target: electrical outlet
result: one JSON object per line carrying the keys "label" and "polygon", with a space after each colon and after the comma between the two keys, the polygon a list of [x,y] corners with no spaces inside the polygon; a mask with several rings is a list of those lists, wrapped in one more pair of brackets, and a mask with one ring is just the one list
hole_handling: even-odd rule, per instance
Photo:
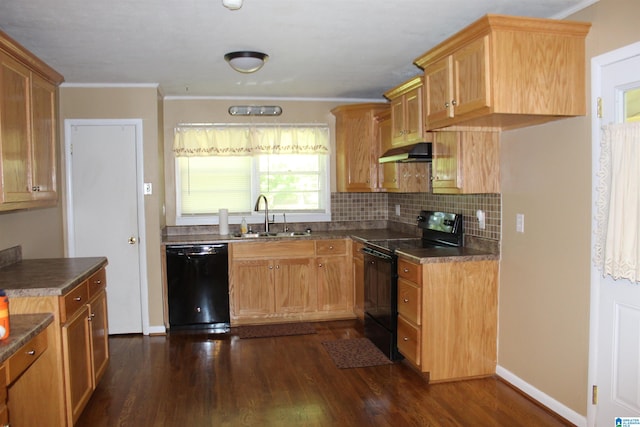
{"label": "electrical outlet", "polygon": [[516,232],[524,233],[524,214],[519,213],[517,214],[516,215]]}
{"label": "electrical outlet", "polygon": [[400,206],[401,205],[397,204],[395,206],[395,214],[396,216],[400,216],[401,212],[400,214]]}

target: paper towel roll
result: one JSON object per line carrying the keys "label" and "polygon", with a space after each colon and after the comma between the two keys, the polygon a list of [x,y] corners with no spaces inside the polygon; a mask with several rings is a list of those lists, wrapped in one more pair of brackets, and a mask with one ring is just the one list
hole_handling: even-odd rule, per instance
{"label": "paper towel roll", "polygon": [[227,235],[229,234],[228,221],[228,209],[220,209],[219,212],[219,234],[222,235]]}

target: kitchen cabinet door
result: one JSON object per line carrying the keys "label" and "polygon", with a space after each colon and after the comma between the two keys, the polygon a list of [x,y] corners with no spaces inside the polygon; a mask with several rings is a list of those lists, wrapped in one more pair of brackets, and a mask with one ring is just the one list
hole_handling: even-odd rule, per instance
{"label": "kitchen cabinet door", "polygon": [[423,78],[420,76],[411,79],[385,93],[384,96],[390,100],[392,125],[391,140],[392,147],[399,147],[424,141],[423,112]]}
{"label": "kitchen cabinet door", "polygon": [[269,315],[275,313],[273,262],[268,260],[240,260],[232,262],[232,272],[234,279],[234,292],[235,298],[234,310],[235,317],[257,315]]}
{"label": "kitchen cabinet door", "polygon": [[[379,150],[381,154],[392,148],[392,127],[391,112],[387,111],[376,116],[377,128],[377,134]],[[379,164],[381,187],[387,191],[396,191],[399,189],[398,168],[398,164],[394,162],[385,163]]]}
{"label": "kitchen cabinet door", "polygon": [[453,95],[450,100],[452,113],[450,117],[457,115],[463,115],[468,113],[481,111],[490,107],[489,88],[489,36],[485,36],[468,44],[454,53],[451,60],[452,69],[450,71],[453,75],[451,93]]}
{"label": "kitchen cabinet door", "polygon": [[2,174],[2,186],[1,199],[2,203],[27,201],[31,199],[31,178],[30,174],[31,156],[31,148],[29,142],[31,138],[30,83],[31,72],[25,67],[0,51],[0,144],[1,150],[0,155]]}
{"label": "kitchen cabinet door", "polygon": [[89,319],[89,307],[85,305],[75,316],[62,327],[62,335],[64,350],[64,364],[68,380],[64,387],[69,405],[67,409],[67,419],[68,425],[73,425],[76,421],[90,398],[93,391],[93,375],[91,357],[91,351]]}
{"label": "kitchen cabinet door", "polygon": [[281,259],[274,261],[275,307],[275,313],[300,313],[312,311],[316,309],[316,293],[315,281],[313,275],[313,260],[308,258],[293,258],[291,259]]}
{"label": "kitchen cabinet door", "polygon": [[55,104],[56,94],[56,86],[33,74],[31,91],[32,97],[32,164],[31,168],[32,174],[32,198],[38,200],[57,200],[56,175],[56,108]]}
{"label": "kitchen cabinet door", "polygon": [[451,104],[453,83],[452,63],[453,59],[450,55],[424,68],[424,105],[427,129],[431,129],[435,128],[437,123],[442,123],[453,117],[454,111]]}
{"label": "kitchen cabinet door", "polygon": [[322,311],[345,311],[353,309],[353,289],[351,286],[352,282],[344,279],[351,276],[350,265],[346,256],[341,256],[331,257],[316,257],[317,267],[318,291],[318,309]]}
{"label": "kitchen cabinet door", "polygon": [[102,291],[91,300],[89,307],[89,316],[91,331],[91,345],[92,373],[93,387],[95,388],[102,377],[109,363],[108,336],[107,299],[105,291]]}
{"label": "kitchen cabinet door", "polygon": [[434,133],[434,156],[432,164],[432,188],[434,193],[456,194],[500,193],[499,133],[500,132],[480,131],[443,131]]}
{"label": "kitchen cabinet door", "polygon": [[375,115],[390,108],[385,104],[354,104],[334,108],[332,112],[336,118],[336,168],[337,188],[339,192],[368,192],[379,191],[380,187],[378,176],[378,166],[379,150],[377,134],[377,126]]}

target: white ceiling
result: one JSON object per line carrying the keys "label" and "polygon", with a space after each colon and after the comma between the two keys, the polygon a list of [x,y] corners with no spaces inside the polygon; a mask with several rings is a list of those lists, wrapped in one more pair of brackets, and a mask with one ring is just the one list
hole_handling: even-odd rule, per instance
{"label": "white ceiling", "polygon": [[[2,0],[0,4],[0,28],[65,76],[66,84],[158,84],[165,96],[205,96],[255,98],[303,98],[380,99],[385,91],[418,74],[420,70],[411,63],[415,58],[486,13],[492,13],[538,17],[562,17],[598,0],[245,0],[242,9],[235,11],[227,10],[219,0]],[[234,72],[223,59],[224,54],[235,50],[255,50],[267,53],[271,57],[262,69],[252,75]]]}

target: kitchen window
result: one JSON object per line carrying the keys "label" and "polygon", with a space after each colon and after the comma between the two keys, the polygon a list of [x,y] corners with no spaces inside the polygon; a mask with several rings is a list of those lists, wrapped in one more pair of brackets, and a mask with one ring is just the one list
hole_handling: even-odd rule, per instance
{"label": "kitchen window", "polygon": [[288,222],[330,221],[329,156],[329,134],[327,125],[240,125],[190,126],[177,127],[173,150],[176,156],[176,187],[177,225],[218,224],[218,211],[223,208],[229,209],[229,223],[239,223],[243,217],[251,224],[262,224],[264,220],[263,203],[260,212],[253,211],[258,196],[263,193],[268,199],[270,221],[275,217],[275,223],[282,223],[284,213]]}

